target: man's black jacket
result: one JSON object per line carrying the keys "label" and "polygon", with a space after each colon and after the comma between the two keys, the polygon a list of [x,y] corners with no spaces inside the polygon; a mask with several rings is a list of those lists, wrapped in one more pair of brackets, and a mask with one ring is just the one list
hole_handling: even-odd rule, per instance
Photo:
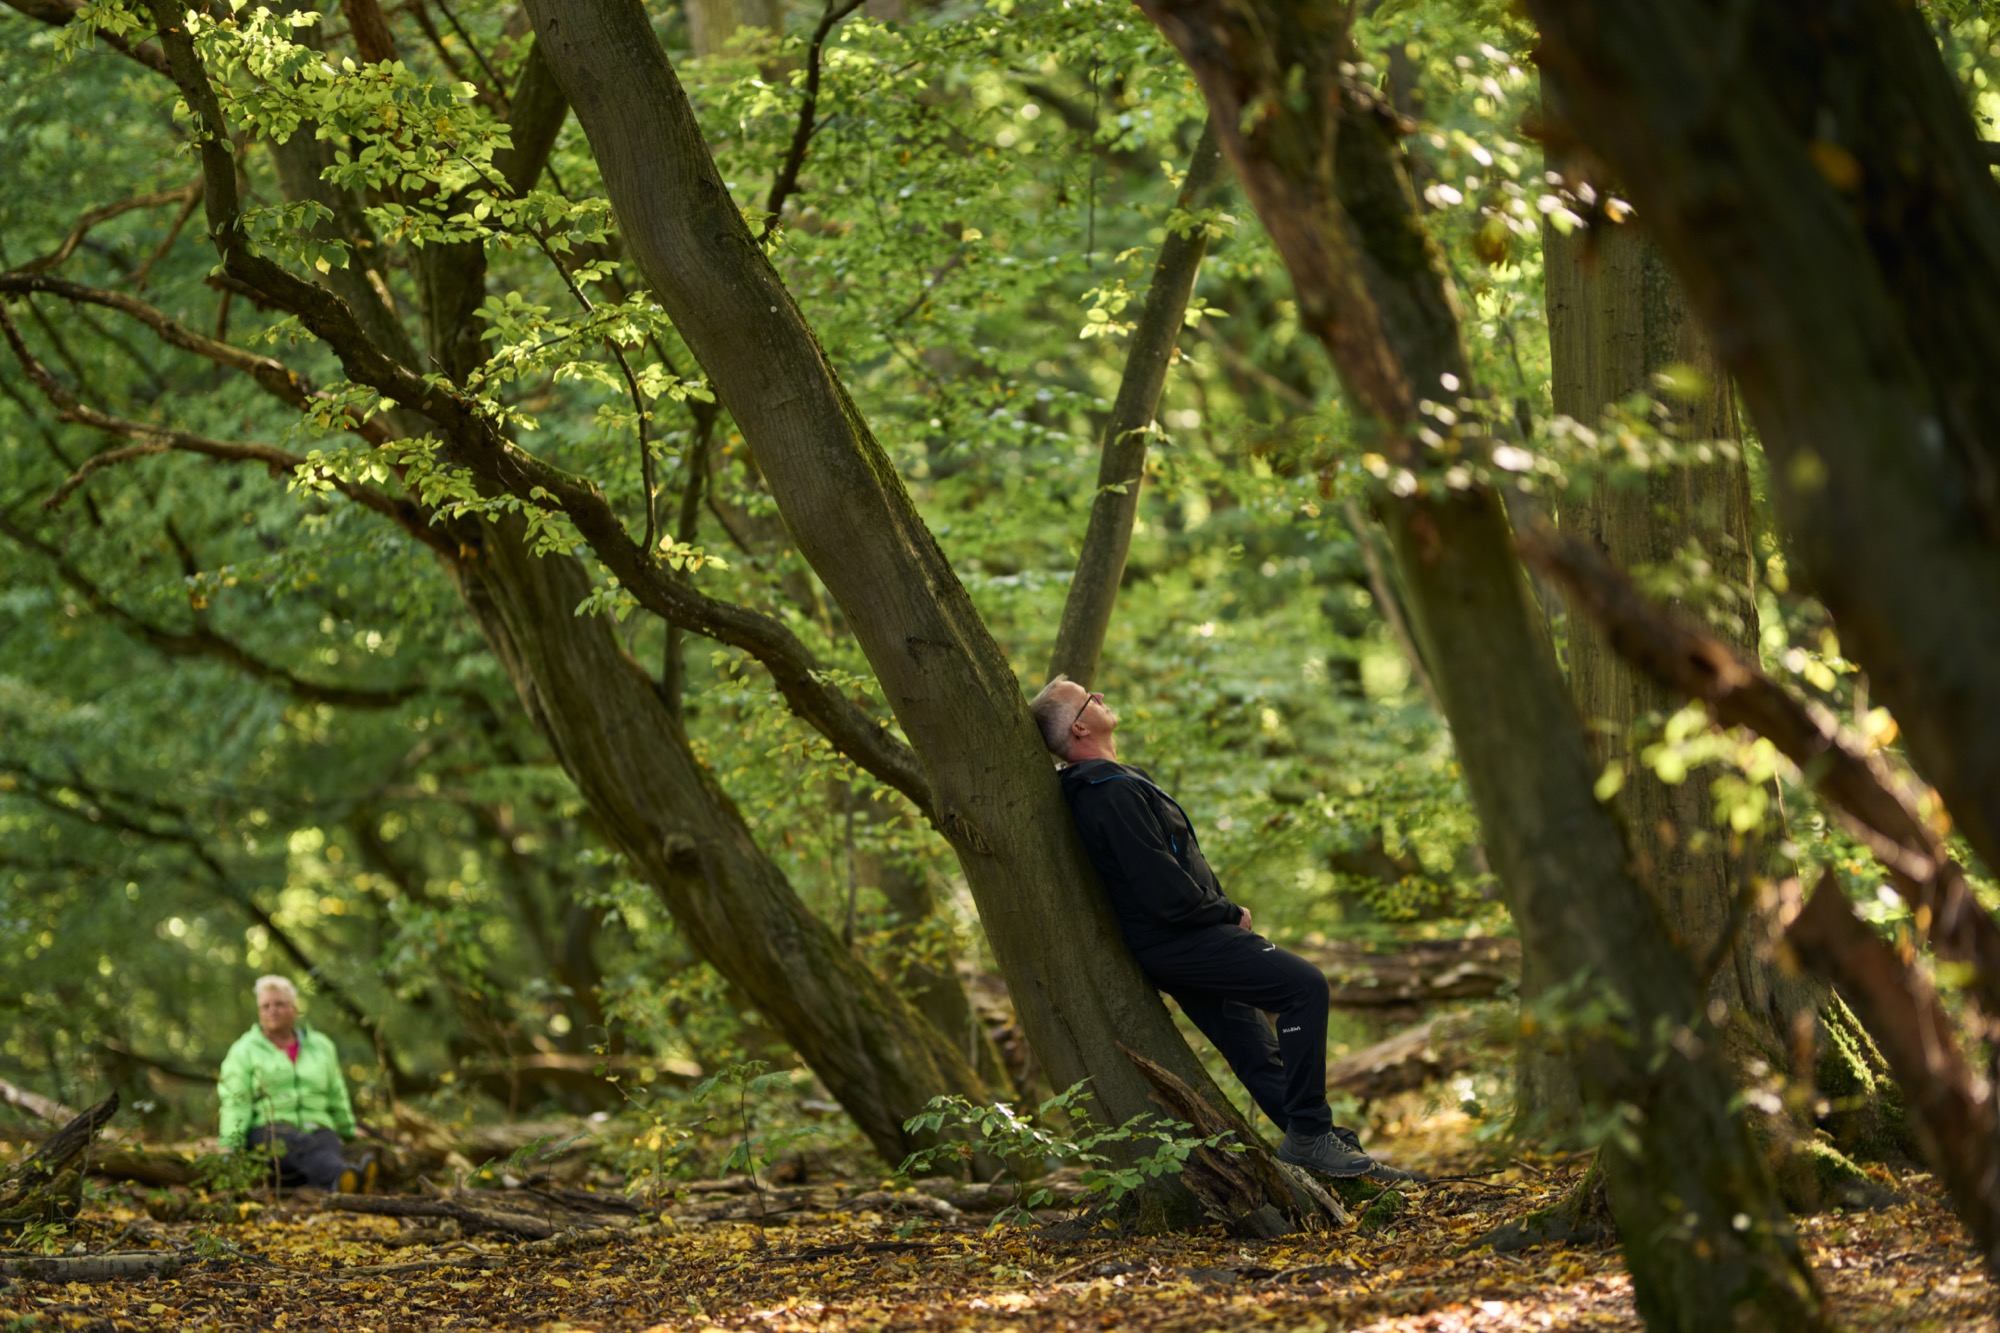
{"label": "man's black jacket", "polygon": [[1204,858],[1184,811],[1141,770],[1099,758],[1068,766],[1059,776],[1080,834],[1108,894],[1127,946],[1136,951],[1169,941],[1196,927],[1236,924],[1242,913],[1223,893],[1215,875]]}

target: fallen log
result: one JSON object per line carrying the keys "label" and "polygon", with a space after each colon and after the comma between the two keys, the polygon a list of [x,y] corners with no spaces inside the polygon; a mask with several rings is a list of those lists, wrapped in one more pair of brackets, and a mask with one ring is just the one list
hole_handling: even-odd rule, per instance
{"label": "fallen log", "polygon": [[135,1149],[117,1148],[91,1157],[88,1173],[101,1179],[132,1182],[156,1188],[189,1185],[195,1179],[195,1168],[192,1162],[176,1153]]}
{"label": "fallen log", "polygon": [[[1169,1071],[1121,1044],[1120,1049],[1152,1087],[1154,1099],[1173,1117],[1190,1125],[1199,1137],[1228,1134],[1245,1150],[1239,1153],[1200,1146],[1189,1156],[1179,1177],[1211,1216],[1236,1236],[1268,1239],[1291,1232],[1315,1219],[1342,1226],[1349,1220],[1345,1207],[1304,1172],[1282,1165],[1264,1142],[1212,1106],[1192,1088]],[[1290,1199],[1289,1216],[1271,1201]]]}
{"label": "fallen log", "polygon": [[97,1105],[76,1116],[55,1132],[37,1151],[0,1178],[0,1220],[54,1219],[73,1216],[80,1201],[76,1173],[70,1170],[71,1162],[89,1146],[98,1131],[119,1109],[119,1096],[115,1091]]}
{"label": "fallen log", "polygon": [[1955,1210],[1980,1252],[1990,1275],[2000,1278],[2000,1110],[1996,1110],[1994,1087],[1967,1064],[1953,1024],[1926,977],[1856,915],[1836,877],[1828,870],[1785,930],[1785,940],[1809,968],[1832,981],[1878,1046],[1904,1093],[1918,1141],[1946,1188]]}
{"label": "fallen log", "polygon": [[1520,972],[1520,944],[1512,938],[1480,937],[1476,938],[1408,941],[1387,952],[1374,952],[1354,944],[1336,943],[1297,950],[1327,975],[1331,1003],[1336,1007],[1364,1009],[1423,1005],[1446,1001],[1492,998],[1517,985]]}
{"label": "fallen log", "polygon": [[0,1275],[52,1283],[91,1283],[153,1277],[173,1277],[183,1264],[180,1255],[173,1251],[135,1251],[96,1254],[57,1256],[0,1257]]}
{"label": "fallen log", "polygon": [[58,1101],[0,1079],[0,1102],[20,1110],[52,1124],[63,1124],[75,1118],[77,1112]]}
{"label": "fallen log", "polygon": [[492,1231],[532,1240],[548,1239],[561,1228],[545,1217],[507,1208],[475,1208],[452,1198],[334,1194],[322,1199],[321,1208],[380,1216],[445,1218],[457,1221],[465,1228],[473,1232]]}
{"label": "fallen log", "polygon": [[1483,1050],[1493,1044],[1488,1038],[1486,1014],[1456,1013],[1433,1018],[1330,1063],[1327,1070],[1327,1090],[1354,1096],[1365,1104],[1422,1087],[1472,1067]]}

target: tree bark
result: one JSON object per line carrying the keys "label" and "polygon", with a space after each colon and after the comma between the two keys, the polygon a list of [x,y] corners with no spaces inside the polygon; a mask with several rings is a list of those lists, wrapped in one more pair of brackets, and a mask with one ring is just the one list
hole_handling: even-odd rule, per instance
{"label": "tree bark", "polygon": [[[446,567],[537,726],[579,787],[603,831],[656,892],[698,953],[750,999],[803,1057],[885,1160],[896,1161],[919,1145],[901,1128],[932,1096],[953,1093],[983,1100],[987,1089],[952,1044],[925,1022],[896,991],[866,969],[800,901],[774,863],[759,850],[736,809],[695,760],[678,723],[604,617],[576,617],[575,608],[591,590],[588,576],[572,557],[532,557],[515,522],[453,524],[460,552]],[[436,363],[453,379],[463,379],[483,358],[475,312],[486,288],[483,247],[469,243],[427,248],[417,263],[427,341]],[[524,189],[537,176],[566,108],[545,64],[532,54],[515,97],[521,140],[498,160],[511,188]],[[417,363],[407,334],[375,290],[363,285],[351,293],[367,309],[366,330],[391,359],[406,367]],[[347,203],[306,164],[285,177],[286,189],[327,203],[338,219]]]}
{"label": "tree bark", "polygon": [[1989,426],[2000,414],[2000,381],[1991,372],[2000,347],[2000,197],[1961,94],[1917,8],[1892,0],[1762,1],[1726,8],[1648,0],[1608,7],[1581,0],[1530,0],[1545,78],[1574,112],[1575,129],[1628,183],[1640,217],[1680,273],[1760,427],[1778,511],[1812,589],[1833,613],[1845,652],[1867,668],[1874,693],[1895,715],[1914,763],[1938,789],[1961,831],[1991,867],[2000,861],[2000,604],[2000,456]]}
{"label": "tree bark", "polygon": [[752,837],[734,806],[694,758],[683,734],[644,669],[626,653],[607,619],[573,615],[591,584],[574,558],[530,555],[515,523],[484,527],[483,540],[452,569],[462,595],[533,719],[588,803],[602,831],[657,894],[697,952],[745,994],[806,1060],[886,1160],[896,1161],[918,1146],[901,1127],[932,1096],[952,1093],[983,1099],[987,1092],[958,1050],[914,1011],[906,999],[868,970],[804,904]]}
{"label": "tree bark", "polygon": [[1991,1275],[2000,1276],[2000,1120],[1991,1083],[1972,1072],[1960,1048],[1958,1034],[1927,980],[1855,914],[1835,876],[1827,871],[1785,933],[1805,963],[1837,984],[1875,1037],[1896,1077],[1910,1092],[1913,1123],[1926,1154],[1945,1183],[1955,1210],[1973,1239]]}
{"label": "tree bark", "polygon": [[1221,1106],[1226,1105],[1121,944],[1009,665],[780,279],[763,255],[719,177],[678,80],[634,0],[598,5],[536,0],[528,6],[539,38],[592,145],[633,257],[745,436],[801,549],[841,606],[929,778],[939,825],[958,855],[1036,1056],[1058,1087],[1089,1079],[1101,1116],[1116,1124],[1151,1109],[1148,1086],[1116,1049],[1125,1041]]}
{"label": "tree bark", "polygon": [[742,27],[781,30],[781,12],[777,0],[686,0],[683,9],[686,18],[693,54],[698,58],[721,52]]}
{"label": "tree bark", "polygon": [[[1103,437],[1097,482],[1084,539],[1065,603],[1050,666],[1051,677],[1060,672],[1088,688],[1096,678],[1100,654],[1124,571],[1137,511],[1151,429],[1208,240],[1205,228],[1194,223],[1184,233],[1170,230],[1160,250],[1138,321],[1133,330],[1117,397]],[[1189,213],[1199,207],[1224,169],[1212,126],[1205,124],[1179,191],[1176,209]]]}
{"label": "tree bark", "polygon": [[[1636,393],[1656,394],[1655,377],[1672,366],[1689,367],[1702,380],[1669,397],[1671,434],[1681,446],[1742,440],[1730,381],[1662,256],[1634,227],[1605,224],[1564,236],[1550,224],[1543,231],[1554,410],[1588,427],[1598,428],[1607,409]],[[1664,782],[1629,749],[1635,722],[1672,713],[1678,697],[1617,657],[1605,627],[1588,615],[1571,615],[1567,623],[1569,681],[1599,766],[1620,765],[1625,779],[1614,801],[1624,820],[1636,877],[1650,890],[1675,945],[1692,957],[1709,958],[1728,930],[1755,866],[1752,845],[1715,827],[1705,781]],[[1754,658],[1757,634],[1749,475],[1743,457],[1719,453],[1710,461],[1657,462],[1637,481],[1601,479],[1585,494],[1563,502],[1556,516],[1561,530],[1593,544],[1622,568],[1673,567],[1690,547],[1703,554],[1719,590],[1708,601],[1714,634]],[[1739,1067],[1754,1058],[1783,1069],[1798,1020],[1818,1007],[1824,993],[1804,979],[1782,976],[1754,932],[1737,932],[1709,987],[1709,1000],[1729,1014],[1726,1037]],[[1566,1135],[1575,1132],[1580,1111],[1571,1080],[1530,1046],[1522,1052],[1517,1098],[1524,1123]]]}
{"label": "tree bark", "polygon": [[1453,297],[1438,252],[1424,233],[1394,134],[1400,123],[1341,72],[1354,62],[1343,10],[1268,0],[1142,0],[1142,7],[1184,55],[1209,102],[1224,148],[1295,282],[1302,322],[1329,350],[1353,406],[1374,420],[1393,480],[1379,501],[1403,572],[1418,639],[1434,671],[1493,865],[1508,893],[1528,960],[1541,959],[1604,1017],[1575,1016],[1564,1034],[1587,1106],[1623,1123],[1603,1147],[1638,1307],[1651,1327],[1695,1330],[1751,1324],[1804,1329],[1826,1326],[1814,1280],[1745,1125],[1730,1109],[1733,1091],[1722,1060],[1685,1028],[1696,1007],[1693,968],[1666,941],[1655,905],[1628,871],[1626,845],[1612,814],[1597,801],[1586,741],[1495,494],[1449,465],[1484,444],[1476,427],[1449,410],[1459,394],[1474,399]]}

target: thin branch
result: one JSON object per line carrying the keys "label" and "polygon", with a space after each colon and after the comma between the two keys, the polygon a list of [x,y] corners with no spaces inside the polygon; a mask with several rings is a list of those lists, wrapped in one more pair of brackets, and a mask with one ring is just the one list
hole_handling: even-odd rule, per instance
{"label": "thin branch", "polygon": [[[190,453],[226,461],[262,463],[274,471],[294,475],[309,465],[304,458],[270,445],[220,440],[116,417],[81,404],[31,353],[4,306],[0,304],[0,331],[31,382],[57,407],[59,420],[138,440],[137,444],[91,456],[43,502],[44,508],[56,509],[97,471],[140,458],[171,452]],[[452,549],[444,536],[431,529],[413,503],[398,500],[374,488],[321,472],[315,474],[349,498],[396,521],[415,537],[445,552]]]}
{"label": "thin branch", "polygon": [[82,215],[62,242],[55,250],[22,266],[21,271],[29,273],[42,272],[58,266],[71,256],[91,230],[104,222],[132,211],[175,203],[187,206],[198,200],[201,193],[201,185],[199,181],[177,189],[146,194],[89,210]]}
{"label": "thin branch", "polygon": [[1940,834],[1921,816],[1886,762],[1846,733],[1829,713],[1813,708],[1719,642],[1652,604],[1594,546],[1540,523],[1517,540],[1524,559],[1563,586],[1573,607],[1601,623],[1619,656],[1672,692],[1705,703],[1720,725],[1744,727],[1765,738],[1799,767],[1808,782],[1882,862],[1939,956],[1973,965],[1966,987],[1989,1017],[2000,1020],[2000,927],[1971,894],[1962,868],[1947,854]]}
{"label": "thin branch", "polygon": [[[0,273],[0,294],[50,294],[75,303],[96,305],[117,311],[144,324],[169,345],[250,376],[269,393],[295,408],[302,409],[322,393],[307,379],[272,358],[249,352],[189,329],[151,305],[122,293],[92,287],[43,274],[16,271]],[[386,426],[378,421],[359,425],[354,432],[369,443],[380,444],[389,438]]]}
{"label": "thin branch", "polygon": [[495,423],[455,389],[421,377],[374,345],[344,300],[253,252],[243,231],[236,171],[218,102],[174,0],[149,0],[175,80],[191,113],[206,186],[208,226],[229,277],[294,315],[335,353],[348,378],[427,416],[438,426],[450,460],[465,468],[485,496],[509,496],[563,513],[625,589],[651,613],[747,651],[765,666],[792,709],[861,767],[909,797],[929,817],[932,813],[930,787],[910,747],[822,676],[821,666],[797,636],[775,618],[702,594],[653,560],[651,551],[634,542],[595,483],[560,469],[509,441]]}
{"label": "thin branch", "polygon": [[[1161,245],[1128,347],[1118,391],[1102,440],[1096,488],[1052,654],[1050,673],[1065,673],[1088,688],[1093,681],[1123,575],[1139,503],[1148,450],[1168,372],[1175,355],[1207,244],[1206,225],[1195,221],[1181,230],[1170,228]],[[1176,210],[1189,217],[1206,202],[1207,194],[1226,173],[1212,128],[1204,126],[1178,190]]]}
{"label": "thin branch", "polygon": [[396,707],[423,689],[419,682],[387,689],[324,684],[304,679],[258,656],[199,621],[191,630],[178,631],[147,621],[116,602],[96,583],[87,577],[58,548],[26,531],[0,510],[0,534],[49,561],[61,579],[95,611],[112,620],[162,655],[177,658],[206,658],[222,662],[252,678],[276,685],[302,701],[346,707],[376,709]]}
{"label": "thin branch", "polygon": [[766,243],[774,232],[785,201],[799,190],[799,177],[812,139],[818,128],[816,121],[824,45],[834,27],[863,4],[863,0],[828,0],[808,45],[803,82],[803,97],[793,135],[784,160],[772,183],[765,207],[766,217],[758,238],[760,244]]}
{"label": "thin branch", "polygon": [[[15,777],[19,789],[38,804],[61,817],[118,830],[146,840],[179,847],[201,868],[223,895],[266,931],[269,938],[320,984],[328,998],[374,1042],[399,1085],[407,1078],[379,1026],[347,991],[315,962],[299,942],[258,903],[253,892],[237,880],[197,833],[189,812],[147,796],[129,799],[175,822],[179,827],[161,827],[118,808],[121,794],[86,782],[74,773],[67,779],[52,778],[17,762],[0,759],[0,770]],[[61,798],[65,792],[86,803],[80,807]]]}
{"label": "thin branch", "polygon": [[[698,535],[701,507],[708,488],[708,453],[719,411],[714,404],[702,404],[709,410],[696,413],[696,431],[684,454],[685,477],[674,540],[680,546],[693,545]],[[668,624],[659,693],[677,721],[683,716],[684,674],[684,630],[679,625]]]}
{"label": "thin branch", "polygon": [[1877,1044],[1909,1103],[1909,1119],[1991,1273],[2000,1275],[2000,1125],[1991,1084],[1976,1075],[1965,1059],[1954,1027],[1925,976],[1856,915],[1836,877],[1828,870],[1785,931],[1786,941],[1809,968],[1833,981]]}
{"label": "thin branch", "polygon": [[[84,6],[81,0],[0,0],[24,15],[55,27],[66,26],[80,16]],[[166,56],[153,46],[135,46],[119,35],[97,30],[94,35],[112,49],[160,74],[169,74]]]}

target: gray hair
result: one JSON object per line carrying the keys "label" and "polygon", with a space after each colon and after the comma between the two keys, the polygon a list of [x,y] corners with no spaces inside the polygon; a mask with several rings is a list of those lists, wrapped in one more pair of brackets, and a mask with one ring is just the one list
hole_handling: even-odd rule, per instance
{"label": "gray hair", "polygon": [[268,991],[280,993],[296,1004],[298,997],[298,992],[292,981],[281,975],[266,975],[257,979],[253,986],[253,997],[260,1003]]}
{"label": "gray hair", "polygon": [[1030,711],[1040,731],[1047,749],[1060,758],[1067,759],[1071,744],[1069,706],[1054,695],[1059,685],[1072,682],[1066,674],[1058,673],[1034,696],[1029,705]]}

